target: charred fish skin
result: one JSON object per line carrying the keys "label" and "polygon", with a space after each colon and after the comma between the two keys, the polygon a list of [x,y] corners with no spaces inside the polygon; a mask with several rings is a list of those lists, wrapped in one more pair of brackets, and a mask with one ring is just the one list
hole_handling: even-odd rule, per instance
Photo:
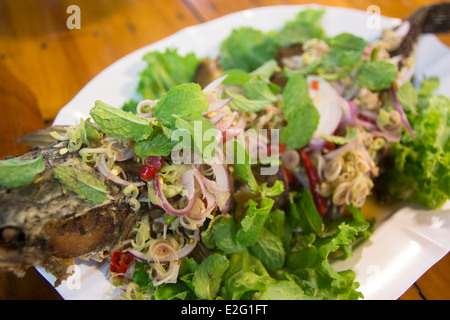
{"label": "charred fish skin", "polygon": [[[18,188],[11,189],[0,187],[0,271],[10,271],[19,276],[24,276],[27,269],[34,266],[40,265],[57,278],[56,286],[69,276],[66,271],[68,266],[73,264],[73,258],[90,259],[101,261],[111,252],[119,248],[122,240],[126,239],[146,208],[144,204],[138,212],[132,211],[123,194],[121,188],[114,183],[106,180],[95,170],[88,165],[82,162],[77,153],[69,153],[61,154],[57,144],[53,144],[45,148],[34,148],[29,153],[16,158],[25,159],[34,159],[42,155],[44,160],[45,171],[38,175],[31,184]],[[87,172],[95,177],[104,181],[111,196],[101,204],[94,205],[78,198],[76,194],[66,189],[53,175],[53,168],[58,165],[70,165]],[[122,165],[125,173],[133,175],[140,166],[135,160],[131,159]]]}

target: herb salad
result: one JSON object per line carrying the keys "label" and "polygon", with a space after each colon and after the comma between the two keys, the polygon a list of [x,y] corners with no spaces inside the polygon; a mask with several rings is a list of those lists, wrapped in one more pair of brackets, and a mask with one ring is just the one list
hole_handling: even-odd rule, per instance
{"label": "herb salad", "polygon": [[[330,261],[349,257],[356,243],[371,236],[373,221],[366,221],[360,209],[377,187],[385,191],[379,197],[414,202],[431,209],[441,207],[449,198],[448,97],[432,94],[439,87],[439,78],[427,78],[417,90],[411,83],[415,56],[391,56],[390,52],[398,46],[405,34],[385,29],[382,38],[372,43],[346,32],[329,38],[320,24],[324,10],[307,9],[301,12],[278,31],[264,32],[248,27],[236,28],[223,42],[212,72],[219,80],[203,89],[210,104],[199,104],[184,82],[194,81],[203,60],[192,54],[180,56],[175,48],[145,55],[148,66],[140,75],[138,91],[147,103],[130,101],[122,109],[161,119],[160,139],[166,139],[165,128],[182,128],[194,135],[191,125],[182,120],[185,112],[193,119],[199,119],[209,128],[213,126],[222,136],[218,144],[232,144],[235,151],[245,148],[246,162],[229,164],[231,203],[210,211],[208,199],[204,197],[199,209],[178,217],[162,214],[160,234],[149,232],[150,224],[144,219],[137,227],[132,249],[121,253],[135,258],[125,273],[111,273],[115,284],[122,288],[121,299],[363,299],[352,270],[336,272]],[[279,171],[272,180],[259,174],[261,162],[250,162],[251,150],[265,147],[279,154]],[[280,129],[279,140],[259,137],[255,146],[242,139],[242,130],[249,129]],[[188,256],[173,238],[180,227],[195,230],[189,241],[198,245]],[[141,157],[168,156],[153,139],[148,139],[135,150]],[[162,103],[173,100],[178,91],[183,91],[183,101],[173,103],[170,110],[181,117],[167,121],[158,109]],[[161,263],[162,258],[155,258],[157,241],[165,241],[163,255],[179,258],[177,267]],[[165,164],[159,177],[174,181],[179,169]],[[199,165],[198,176],[218,178],[215,171]],[[209,182],[195,187],[216,193],[221,190]],[[179,189],[168,193],[182,192],[183,185],[175,182]],[[157,196],[149,199],[158,206]],[[195,147],[191,150],[206,151]]]}
{"label": "herb salad", "polygon": [[[182,55],[175,49],[145,54],[147,66],[141,73],[137,91],[139,99],[131,100],[119,110],[98,100],[90,112],[91,120],[82,120],[56,139],[67,142],[67,153],[79,155],[84,163],[99,172],[96,179],[65,166],[53,169],[53,175],[81,199],[96,204],[119,197],[105,191],[102,180],[122,187],[121,194],[139,219],[131,233],[111,255],[109,279],[117,289],[117,299],[362,299],[365,292],[359,292],[354,270],[335,271],[332,261],[350,257],[355,246],[371,236],[375,222],[364,217],[361,211],[369,196],[375,193],[379,199],[415,202],[430,209],[439,208],[449,199],[448,97],[433,94],[439,86],[439,78],[427,78],[418,87],[413,84],[415,54],[393,55],[404,37],[407,24],[396,30],[384,30],[381,39],[371,43],[347,32],[330,38],[321,26],[324,10],[308,9],[300,12],[280,29],[266,32],[247,27],[236,29],[222,42],[217,59],[201,58],[192,53]],[[40,158],[22,164],[30,174],[27,181],[42,171]],[[125,174],[121,162],[124,158],[139,165],[140,171]],[[13,163],[1,162],[0,170],[9,171]]]}

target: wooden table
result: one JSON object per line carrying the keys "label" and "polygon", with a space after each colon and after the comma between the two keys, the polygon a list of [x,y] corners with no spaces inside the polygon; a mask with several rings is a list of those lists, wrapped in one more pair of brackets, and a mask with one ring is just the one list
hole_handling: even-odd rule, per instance
{"label": "wooden table", "polygon": [[[56,0],[1,0],[0,5],[0,100],[1,104],[0,131],[0,158],[13,154],[18,154],[28,151],[26,146],[11,142],[16,137],[50,125],[59,110],[98,73],[116,60],[133,51],[170,35],[183,28],[201,23],[237,11],[262,6],[288,4],[303,4],[309,1],[279,0]],[[0,299],[62,299],[51,285],[32,268],[22,280],[8,273],[0,273]],[[400,299],[450,299],[450,255],[447,255],[424,275],[403,295]],[[365,10],[372,4],[378,5],[383,15],[401,18],[412,12],[421,5],[433,2],[425,0],[392,1],[346,0],[316,0],[311,2],[318,4],[347,7]],[[68,29],[66,23],[70,15],[66,11],[70,4],[81,8],[81,29]],[[446,35],[439,37],[446,45],[450,45],[450,37]]]}

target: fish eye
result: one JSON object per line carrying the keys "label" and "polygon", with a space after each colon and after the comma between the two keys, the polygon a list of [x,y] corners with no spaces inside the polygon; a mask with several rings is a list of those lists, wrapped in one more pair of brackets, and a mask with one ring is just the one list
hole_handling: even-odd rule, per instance
{"label": "fish eye", "polygon": [[2,245],[11,246],[15,246],[20,247],[24,245],[25,241],[25,235],[23,231],[19,228],[14,226],[7,226],[0,229],[0,244]]}

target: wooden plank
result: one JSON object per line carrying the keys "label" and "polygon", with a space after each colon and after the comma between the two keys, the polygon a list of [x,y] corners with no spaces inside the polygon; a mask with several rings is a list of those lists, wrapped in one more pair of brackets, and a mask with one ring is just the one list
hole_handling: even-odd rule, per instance
{"label": "wooden plank", "polygon": [[416,283],[424,297],[429,300],[450,300],[450,254],[448,254],[438,262],[417,281]]}
{"label": "wooden plank", "polygon": [[[155,0],[149,1],[113,0],[65,0],[59,1],[5,0],[0,2],[0,60],[13,74],[16,78],[25,83],[35,95],[43,118],[48,121],[52,120],[60,109],[91,79],[110,64],[127,54],[141,47],[166,37],[185,27],[199,23],[197,19],[181,0]],[[66,22],[70,15],[66,12],[68,5],[79,5],[82,28],[70,30],[66,27]]]}

